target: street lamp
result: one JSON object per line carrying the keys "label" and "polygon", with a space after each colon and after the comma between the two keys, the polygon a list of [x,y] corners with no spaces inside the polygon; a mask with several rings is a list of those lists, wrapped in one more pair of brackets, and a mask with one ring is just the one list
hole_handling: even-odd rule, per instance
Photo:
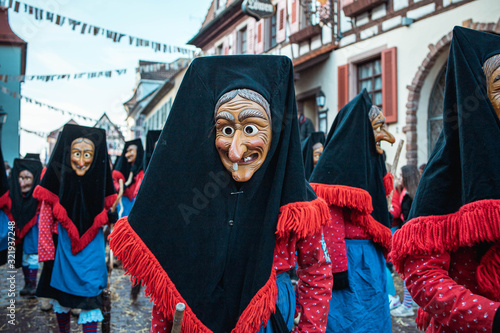
{"label": "street lamp", "polygon": [[317,106],[321,109],[325,106],[326,102],[326,97],[323,91],[321,90],[317,93],[316,98],[316,102]]}
{"label": "street lamp", "polygon": [[2,129],[4,123],[5,125],[7,118],[7,111],[6,113],[1,105],[0,106],[0,141],[1,143],[2,133]]}

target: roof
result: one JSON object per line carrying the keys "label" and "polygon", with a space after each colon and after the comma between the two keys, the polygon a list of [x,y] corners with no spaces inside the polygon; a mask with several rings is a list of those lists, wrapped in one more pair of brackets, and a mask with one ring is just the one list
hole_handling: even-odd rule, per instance
{"label": "roof", "polygon": [[122,138],[123,142],[125,139],[121,131],[110,119],[105,112],[104,112],[102,116],[99,119],[94,126],[95,127],[97,127],[99,123],[103,122],[107,122],[108,123],[116,130],[121,140]]}
{"label": "roof", "polygon": [[8,12],[8,7],[0,7],[0,45],[8,45],[21,47],[22,54],[21,67],[21,74],[23,75],[25,74],[26,60],[26,55],[27,43],[15,34],[12,30],[9,23]]}

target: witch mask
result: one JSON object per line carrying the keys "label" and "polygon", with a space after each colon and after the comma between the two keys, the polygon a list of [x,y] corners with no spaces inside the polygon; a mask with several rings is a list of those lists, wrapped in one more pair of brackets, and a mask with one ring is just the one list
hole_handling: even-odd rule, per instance
{"label": "witch mask", "polygon": [[493,56],[486,60],[484,64],[483,69],[485,73],[488,97],[489,98],[498,117],[500,118],[500,54],[496,54],[498,55]]}
{"label": "witch mask", "polygon": [[89,139],[80,137],[74,140],[71,145],[71,166],[72,168],[78,176],[84,176],[89,169],[92,164],[94,156],[95,150],[95,146],[93,142]]}
{"label": "witch mask", "polygon": [[136,161],[137,153],[137,146],[135,145],[130,145],[127,149],[125,155],[127,162],[132,164]]}
{"label": "witch mask", "polygon": [[386,141],[392,144],[396,141],[394,137],[388,130],[385,121],[386,119],[381,110],[377,106],[373,105],[369,112],[369,117],[373,128],[374,134],[375,139],[376,149],[379,154],[383,154],[383,151],[381,147],[381,141]]}
{"label": "witch mask", "polygon": [[24,195],[30,191],[33,186],[34,181],[34,177],[33,175],[30,171],[26,170],[22,170],[19,174],[18,180],[21,189],[21,193]]}
{"label": "witch mask", "polygon": [[312,148],[313,150],[313,164],[315,167],[319,159],[323,152],[324,148],[323,144],[319,142],[315,144],[314,144]]}
{"label": "witch mask", "polygon": [[231,173],[234,180],[238,182],[247,182],[261,166],[265,160],[270,146],[272,135],[269,103],[258,93],[254,91],[246,89],[239,89],[228,92],[221,97],[216,105],[215,112],[216,133],[215,144],[224,167]]}

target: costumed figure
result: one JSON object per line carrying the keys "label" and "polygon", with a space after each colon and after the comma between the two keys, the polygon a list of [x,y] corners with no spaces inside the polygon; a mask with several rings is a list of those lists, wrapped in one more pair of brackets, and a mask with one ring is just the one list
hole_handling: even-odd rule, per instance
{"label": "costumed figure", "polygon": [[417,315],[417,326],[430,332],[500,332],[500,326],[500,177],[499,163],[500,149],[500,36],[459,27],[455,27],[448,57],[443,110],[443,129],[423,173],[406,224],[394,234],[391,256],[395,267],[402,276],[411,295],[420,308]]}
{"label": "costumed figure", "polygon": [[387,173],[380,144],[382,140],[394,143],[394,137],[387,131],[383,114],[372,102],[367,92],[363,90],[339,112],[328,134],[324,151],[312,173],[310,183],[318,196],[326,200],[330,207],[331,222],[329,226],[324,228],[325,239],[332,262],[334,281],[327,332],[391,332],[391,322],[386,285],[386,262],[384,257],[390,250],[392,233],[389,228],[391,221],[386,197],[393,189],[392,175]]}
{"label": "costumed figure", "polygon": [[310,134],[311,134],[315,131],[314,126],[311,120],[308,118],[302,113],[298,113],[299,127],[300,138],[301,140],[302,141],[308,138]]}
{"label": "costumed figure", "polygon": [[35,296],[38,267],[38,227],[39,201],[33,197],[33,192],[35,188],[40,182],[43,167],[39,159],[29,159],[15,159],[11,175],[10,195],[12,203],[12,213],[16,226],[16,260],[18,263],[17,267],[22,266],[24,276],[25,284],[24,288],[19,291],[21,296]]}
{"label": "costumed figure", "polygon": [[130,212],[144,175],[143,163],[144,161],[144,150],[141,139],[135,139],[126,142],[121,156],[118,157],[113,168],[113,177],[115,188],[119,194],[119,204],[117,208],[119,217],[127,216]]}
{"label": "costumed figure", "polygon": [[110,245],[128,273],[136,280],[142,279],[153,302],[152,332],[170,331],[176,303],[181,302],[186,305],[181,332],[289,332],[293,327],[295,300],[293,287],[286,271],[299,263],[299,302],[305,308],[297,330],[320,332],[325,331],[331,285],[331,266],[322,245],[322,227],[329,222],[328,209],[324,201],[316,197],[304,178],[297,121],[292,64],[289,58],[280,56],[216,56],[195,59],[187,70],[130,215],[119,221],[110,237]]}
{"label": "costumed figure", "polygon": [[[9,185],[2,152],[0,147],[0,266],[7,263],[9,245],[12,246],[11,251],[12,253],[14,250],[14,246],[15,226],[14,219],[11,213],[12,203],[9,193]],[[12,242],[11,244],[9,241],[9,237]],[[11,265],[15,265],[13,261]]]}
{"label": "costumed figure", "polygon": [[39,297],[51,298],[61,332],[70,332],[70,308],[82,309],[77,323],[82,324],[85,332],[91,332],[97,330],[97,323],[103,320],[102,309],[102,292],[107,284],[107,271],[105,257],[105,240],[102,227],[109,222],[108,212],[116,197],[109,165],[106,143],[106,132],[102,129],[73,125],[65,125],[55,147],[40,185],[36,187],[33,196],[42,202],[39,221],[39,261],[44,263],[36,294]]}
{"label": "costumed figure", "polygon": [[302,142],[302,155],[304,164],[305,178],[308,180],[322,153],[323,153],[325,142],[325,133],[320,131],[318,132],[314,132],[309,135],[309,137]]}

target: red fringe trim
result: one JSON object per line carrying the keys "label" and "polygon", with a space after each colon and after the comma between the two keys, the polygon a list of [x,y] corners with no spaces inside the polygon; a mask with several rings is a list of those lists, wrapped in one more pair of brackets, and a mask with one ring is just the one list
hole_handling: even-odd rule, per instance
{"label": "red fringe trim", "polygon": [[373,211],[371,196],[367,191],[359,188],[340,185],[329,185],[318,183],[310,183],[317,196],[323,198],[328,205],[332,205],[354,209],[362,213],[369,214]]}
{"label": "red fringe trim", "polygon": [[116,199],[117,195],[115,194],[105,197],[105,207],[94,219],[93,225],[80,237],[77,228],[68,216],[65,208],[59,203],[59,197],[42,186],[38,185],[32,195],[40,201],[46,201],[52,205],[53,213],[56,220],[60,222],[63,227],[67,230],[71,243],[72,253],[75,255],[88,245],[96,236],[100,228],[108,222],[107,212]]}
{"label": "red fringe trim", "polygon": [[497,242],[500,240],[500,200],[487,199],[478,201],[462,206],[459,211],[451,214],[435,216],[428,216],[415,218],[408,222],[399,230],[394,234],[393,241],[393,249],[391,256],[396,269],[402,274],[404,261],[408,255],[413,254],[421,255],[428,253],[432,253],[455,252],[458,248],[465,247],[470,247],[480,243]]}
{"label": "red fringe trim", "polygon": [[478,267],[476,271],[476,276],[478,284],[479,289],[482,294],[488,298],[496,302],[500,302],[500,243],[497,243],[493,245],[481,259],[480,265]]}
{"label": "red fringe trim", "polygon": [[293,232],[300,238],[304,238],[308,236],[313,235],[320,231],[322,226],[327,225],[330,220],[328,206],[322,198],[318,198],[308,202],[298,202],[290,203],[281,207],[276,232],[279,238],[284,238]]}
{"label": "red fringe trim", "polygon": [[425,331],[429,325],[431,317],[429,313],[425,312],[422,308],[418,308],[417,312],[417,316],[415,322],[417,324],[417,328],[420,330]]}
{"label": "red fringe trim", "polygon": [[25,236],[28,232],[37,222],[38,214],[35,214],[35,215],[22,229],[17,232],[17,235],[16,242],[20,242]]}
{"label": "red fringe trim", "polygon": [[390,194],[394,189],[394,183],[393,176],[391,173],[387,172],[383,179],[383,182],[385,190],[386,196],[390,195]]}
{"label": "red fringe trim", "polygon": [[11,213],[12,204],[11,199],[9,193],[11,192],[7,191],[1,196],[0,197],[0,209],[3,210],[5,214],[6,214],[10,221],[14,221],[13,217]]}
{"label": "red fringe trim", "polygon": [[382,247],[383,255],[387,258],[391,250],[392,246],[392,234],[391,230],[375,220],[370,214],[361,214],[356,211],[351,211],[351,221],[356,224],[362,227],[367,233],[371,238],[374,243],[378,244]]}
{"label": "red fringe trim", "polygon": [[[110,236],[110,247],[118,259],[122,260],[125,272],[130,275],[134,284],[142,280],[144,285],[146,285],[145,294],[150,297],[168,321],[172,321],[177,303],[182,302],[186,305],[182,327],[182,333],[211,332],[196,316],[175,287],[173,283],[156,258],[128,223],[128,217],[124,217],[117,222]],[[258,291],[240,317],[232,333],[254,333],[269,320],[271,313],[275,311],[277,293],[276,282],[276,271],[272,269],[271,276],[264,286]]]}

